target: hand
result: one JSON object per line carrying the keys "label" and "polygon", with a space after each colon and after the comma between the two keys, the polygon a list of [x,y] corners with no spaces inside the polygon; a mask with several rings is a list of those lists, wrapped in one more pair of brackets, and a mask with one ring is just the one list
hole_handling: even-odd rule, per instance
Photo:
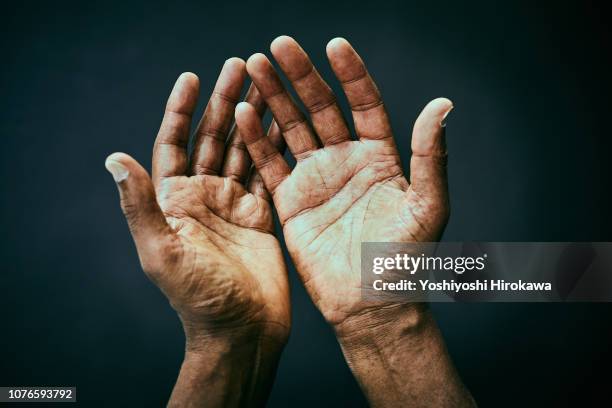
{"label": "hand", "polygon": [[321,78],[304,52],[295,41],[281,36],[272,43],[271,51],[311,115],[313,130],[290,98],[269,61],[261,54],[252,55],[247,64],[247,70],[270,108],[297,163],[292,172],[279,153],[264,135],[256,110],[246,102],[236,107],[236,121],[253,160],[274,200],[283,228],[288,249],[311,297],[327,320],[334,326],[345,357],[372,407],[432,406],[441,407],[473,407],[474,401],[456,373],[434,320],[422,304],[387,304],[364,302],[361,298],[360,250],[362,242],[418,242],[438,240],[447,221],[449,210],[446,176],[446,155],[443,120],[453,106],[449,100],[441,98],[429,103],[416,121],[412,137],[412,157],[410,167],[410,184],[403,173],[388,118],[379,93],[360,58],[345,39],[335,39],[328,44],[327,53],[333,69],[341,83],[352,110],[358,141],[353,141],[330,88]]}
{"label": "hand", "polygon": [[[121,198],[121,205],[133,236],[144,271],[165,294],[180,317],[185,330],[187,343],[186,358],[170,404],[189,405],[225,406],[265,400],[280,351],[288,336],[290,321],[289,293],[286,269],[279,243],[273,232],[273,220],[269,197],[258,174],[253,172],[245,188],[250,166],[250,160],[239,133],[233,131],[226,149],[225,142],[246,74],[244,61],[234,58],[226,61],[201,121],[195,133],[195,146],[188,168],[187,149],[190,124],[198,97],[199,79],[192,73],[180,75],[169,98],[161,127],[154,146],[152,180],[142,166],[122,152],[107,157],[106,165],[117,183]],[[251,87],[245,99],[262,115],[266,107],[255,88]],[[270,130],[270,143],[281,149],[282,139],[274,124]]]}
{"label": "hand", "polygon": [[[105,162],[117,184],[121,198],[121,205],[134,239],[143,269],[165,294],[180,316],[186,335],[185,357],[169,406],[239,406],[264,404],[270,389],[280,354],[289,333],[290,317],[289,290],[285,265],[278,241],[274,235],[270,198],[258,173],[249,173],[251,163],[239,133],[234,127],[226,147],[225,141],[246,74],[244,61],[233,58],[226,61],[196,132],[193,152],[189,165],[186,157],[190,123],[198,98],[199,79],[188,72],[179,77],[167,103],[163,121],[153,149],[153,180],[135,160],[122,153],[113,153]],[[256,88],[252,87],[245,97],[260,116],[266,107]],[[282,150],[283,143],[278,127],[272,124],[269,134],[271,144]]]}
{"label": "hand", "polygon": [[349,318],[368,312],[372,307],[361,300],[360,250],[362,242],[426,242],[439,240],[448,218],[449,210],[446,175],[446,151],[442,121],[452,108],[450,100],[439,98],[429,103],[418,118],[413,130],[410,182],[404,176],[388,117],[379,93],[361,59],[345,39],[334,39],[327,45],[327,54],[333,70],[341,83],[351,108],[358,140],[352,140],[347,126],[330,88],[322,79],[301,47],[290,37],[279,37],[271,45],[272,53],[311,115],[313,130],[287,93],[269,60],[262,54],[255,54],[247,61],[247,71],[271,110],[297,163],[293,171],[264,136],[260,120],[255,109],[247,103],[239,104],[236,110],[236,120],[251,155],[273,198],[283,229],[287,246],[306,288],[326,319],[337,328]]}
{"label": "hand", "polygon": [[[132,158],[122,153],[116,153],[108,157],[106,164],[118,183],[121,195],[121,203],[137,247],[143,269],[166,295],[180,316],[189,334],[229,329],[240,326],[265,327],[279,337],[285,336],[289,328],[289,300],[286,270],[278,240],[273,233],[273,218],[268,196],[257,175],[253,176],[248,190],[243,184],[248,175],[250,164],[239,134],[235,132],[226,152],[225,139],[230,127],[235,104],[240,95],[245,75],[244,62],[238,59],[230,59],[225,64],[196,133],[195,147],[188,170],[187,148],[191,118],[197,102],[199,79],[193,74],[187,73],[180,76],[169,98],[161,127],[154,146],[152,182],[145,170]],[[256,89],[252,88],[247,98],[261,113],[265,107]],[[278,127],[272,126],[270,141],[279,143]]]}

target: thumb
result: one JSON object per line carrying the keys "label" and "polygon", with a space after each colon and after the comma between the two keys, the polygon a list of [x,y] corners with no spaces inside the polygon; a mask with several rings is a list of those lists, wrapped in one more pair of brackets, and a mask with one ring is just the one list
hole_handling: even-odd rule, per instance
{"label": "thumb", "polygon": [[119,191],[121,207],[136,245],[142,266],[145,272],[150,272],[160,266],[161,257],[165,251],[163,249],[171,236],[171,230],[157,202],[152,182],[146,170],[130,156],[123,153],[113,153],[106,159],[105,166],[111,174],[117,185]]}
{"label": "thumb", "polygon": [[447,172],[446,168],[447,156],[445,137],[445,126],[442,122],[454,106],[451,101],[445,98],[437,98],[427,104],[417,119],[414,126],[411,145],[412,151],[412,156],[410,164],[410,178],[411,186],[422,198],[439,202],[447,199]]}

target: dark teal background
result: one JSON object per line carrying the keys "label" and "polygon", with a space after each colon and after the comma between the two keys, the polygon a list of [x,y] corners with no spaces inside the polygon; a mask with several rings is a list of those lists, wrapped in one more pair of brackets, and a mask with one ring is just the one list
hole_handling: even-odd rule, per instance
{"label": "dark teal background", "polygon": [[[609,14],[593,2],[566,2],[387,2],[290,1],[216,2],[15,2],[4,4],[0,16],[0,141],[1,218],[0,273],[0,385],[77,385],[79,401],[94,406],[160,406],[166,402],[180,366],[184,339],[178,319],[160,292],[142,275],[135,250],[119,208],[115,185],[102,164],[112,151],[125,151],[149,166],[152,145],[173,80],[184,70],[200,75],[203,106],[225,58],[267,51],[271,40],[282,33],[295,36],[335,90],[339,88],[325,59],[325,43],[335,36],[347,37],[361,54],[380,87],[392,119],[404,162],[409,163],[411,126],[421,108],[433,97],[448,96],[456,105],[448,120],[452,214],[444,239],[451,241],[611,241],[609,132],[611,79]],[[448,304],[433,306],[452,355],[466,384],[483,407],[609,405],[611,308],[609,304]],[[308,298],[291,269],[294,325],[270,400],[270,407],[363,406],[365,402],[343,359],[334,337]]]}

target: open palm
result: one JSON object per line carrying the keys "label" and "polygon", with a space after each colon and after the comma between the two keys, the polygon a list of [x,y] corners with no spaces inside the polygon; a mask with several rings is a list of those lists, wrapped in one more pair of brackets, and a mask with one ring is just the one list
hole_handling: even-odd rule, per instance
{"label": "open palm", "polygon": [[265,138],[255,109],[244,102],[236,108],[236,120],[253,159],[274,199],[289,251],[312,298],[330,323],[338,324],[351,315],[358,314],[368,307],[361,299],[360,251],[362,242],[425,242],[439,239],[447,220],[449,210],[445,170],[446,154],[442,121],[452,106],[451,102],[442,98],[432,101],[418,118],[413,132],[410,183],[404,176],[388,119],[378,91],[360,58],[345,39],[336,39],[329,43],[327,51],[333,70],[342,84],[352,110],[358,140],[351,140],[350,133],[330,88],[321,78],[305,53],[294,40],[288,37],[280,37],[272,43],[272,53],[310,113],[314,131],[289,96],[268,59],[262,54],[253,55],[247,63],[247,69],[257,87],[269,106],[297,163],[293,171]]}
{"label": "open palm", "polygon": [[[273,233],[273,222],[270,198],[258,174],[253,172],[249,178],[250,160],[237,129],[232,132],[227,148],[225,141],[246,74],[244,61],[234,58],[226,62],[196,133],[193,155],[189,167],[186,148],[189,137],[189,127],[198,96],[199,81],[194,74],[183,74],[178,80],[167,103],[166,111],[154,148],[152,181],[144,169],[133,158],[117,152],[107,159],[107,164],[119,186],[123,208],[136,244],[143,269],[165,294],[182,319],[186,332],[207,333],[216,330],[260,326],[266,330],[265,335],[283,337],[288,334],[290,310],[286,270],[278,240]],[[262,114],[266,106],[253,86],[245,98]],[[270,141],[279,148],[282,141],[277,126],[271,126]]]}

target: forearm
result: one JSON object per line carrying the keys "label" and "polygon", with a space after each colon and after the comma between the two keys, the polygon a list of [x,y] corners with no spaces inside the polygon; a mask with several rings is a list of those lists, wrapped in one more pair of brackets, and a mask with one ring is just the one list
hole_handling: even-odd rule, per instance
{"label": "forearm", "polygon": [[232,336],[212,337],[188,342],[183,363],[168,405],[172,407],[255,407],[264,406],[273,382],[278,362],[284,343],[271,340],[256,332]]}
{"label": "forearm", "polygon": [[349,319],[336,328],[339,341],[346,359],[349,365],[372,407],[471,407],[476,405],[469,392],[462,383],[451,361],[438,328],[431,314],[424,304],[394,306],[377,310]]}

